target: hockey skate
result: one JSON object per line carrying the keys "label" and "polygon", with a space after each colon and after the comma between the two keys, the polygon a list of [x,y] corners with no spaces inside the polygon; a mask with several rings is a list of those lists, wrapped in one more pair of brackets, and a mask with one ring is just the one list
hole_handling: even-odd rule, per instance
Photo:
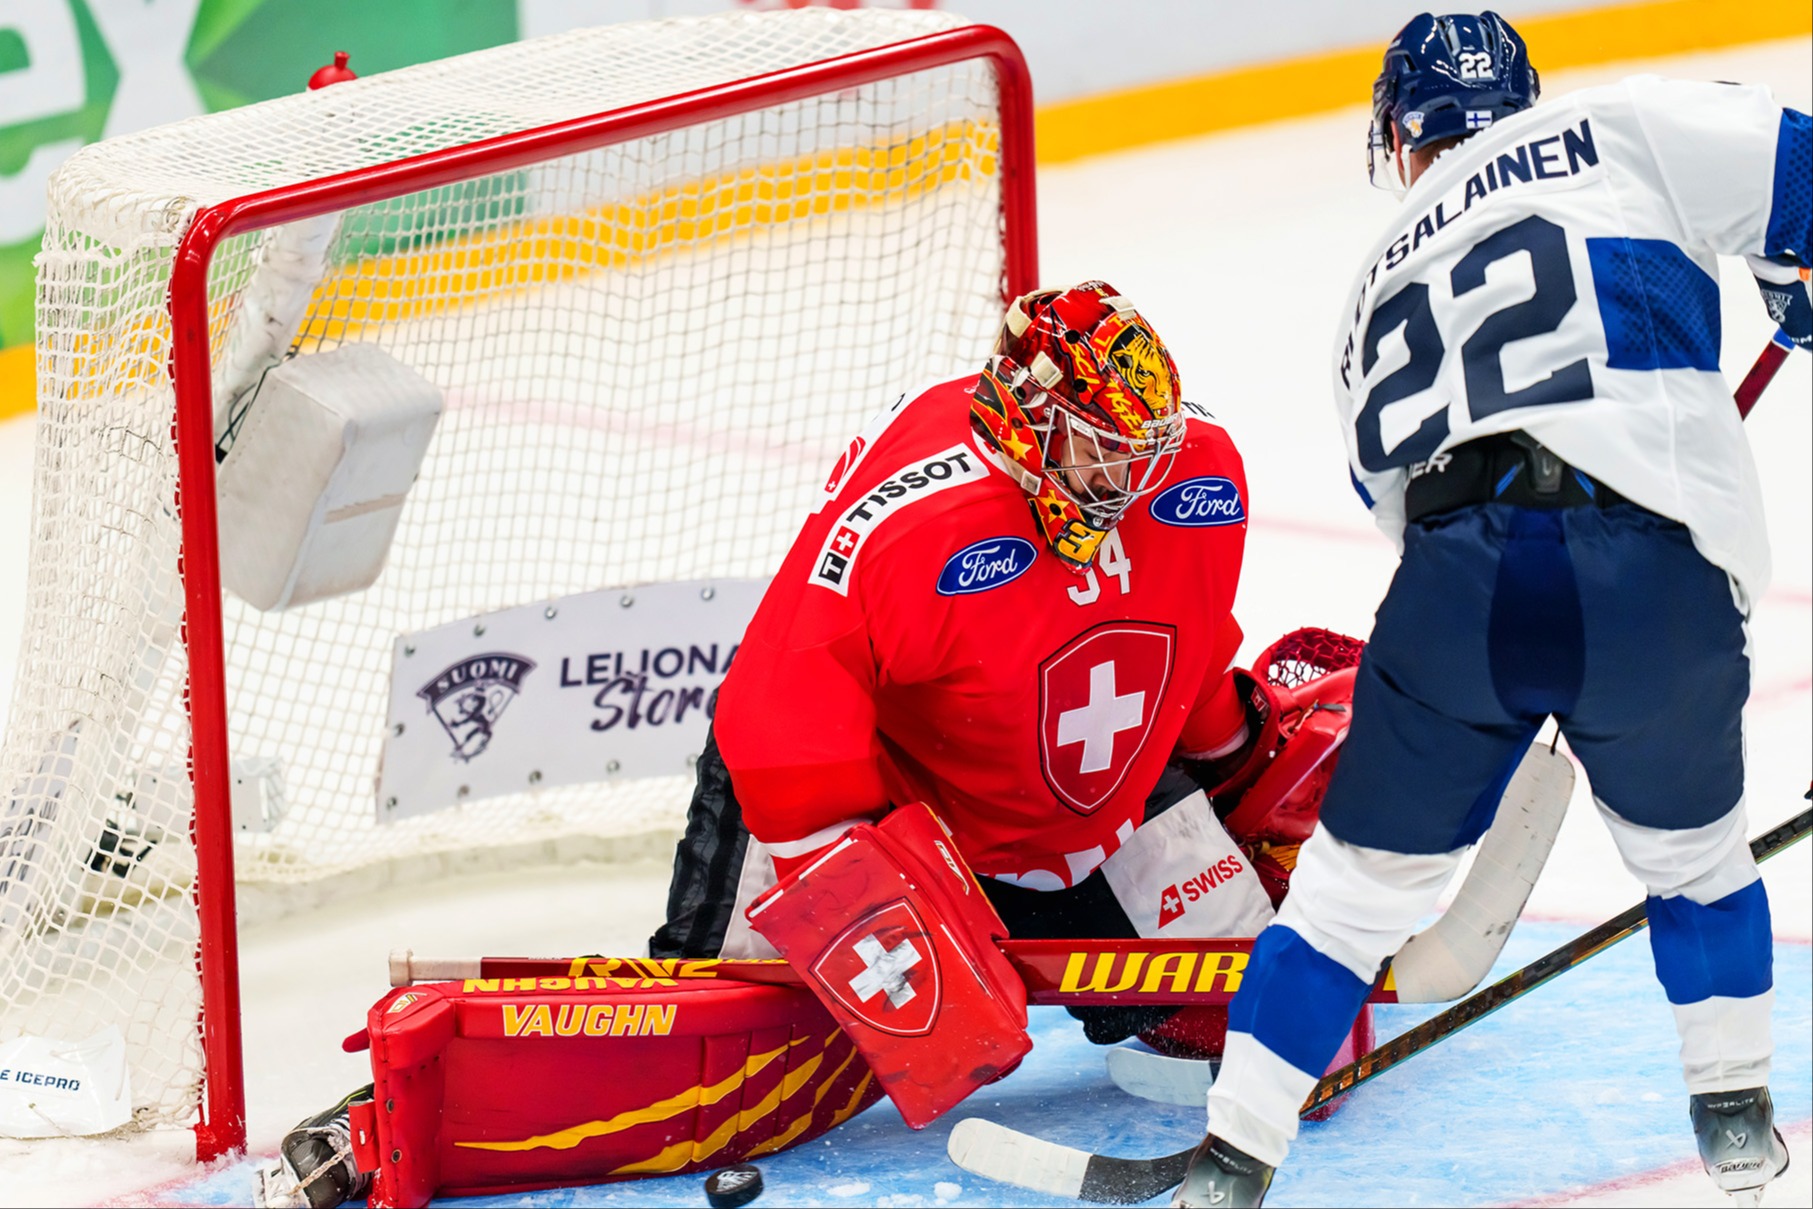
{"label": "hockey skate", "polygon": [[1261,1206],[1275,1169],[1210,1135],[1206,1137],[1191,1158],[1186,1174],[1172,1201],[1172,1205],[1194,1209],[1256,1209]]}
{"label": "hockey skate", "polygon": [[1773,1124],[1773,1105],[1767,1086],[1728,1092],[1693,1094],[1689,1111],[1701,1157],[1709,1175],[1720,1190],[1729,1193],[1737,1205],[1760,1206],[1764,1187],[1788,1168],[1789,1157],[1784,1140]]}
{"label": "hockey skate", "polygon": [[357,1169],[352,1147],[350,1107],[355,1101],[369,1098],[374,1090],[368,1084],[328,1109],[298,1124],[283,1137],[276,1159],[257,1170],[254,1203],[262,1209],[331,1209],[365,1193],[370,1177]]}

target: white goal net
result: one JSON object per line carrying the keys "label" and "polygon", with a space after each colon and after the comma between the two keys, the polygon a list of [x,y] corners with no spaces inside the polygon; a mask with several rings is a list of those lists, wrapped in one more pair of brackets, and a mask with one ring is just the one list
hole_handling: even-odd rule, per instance
{"label": "white goal net", "polygon": [[[901,388],[979,364],[1010,286],[1002,164],[1001,89],[989,58],[972,58],[696,120],[498,170],[476,159],[461,178],[420,188],[399,168],[348,209],[227,237],[213,249],[206,290],[213,404],[223,418],[275,362],[372,344],[438,388],[443,409],[379,576],[368,588],[279,612],[222,599],[232,804],[234,862],[241,883],[304,883],[379,865],[642,833],[681,822],[691,778],[612,775],[464,800],[390,820],[377,799],[396,652],[405,636],[604,588],[771,575],[845,441]],[[192,692],[183,536],[171,382],[173,262],[192,221],[211,206],[953,30],[964,23],[936,12],[806,10],[606,27],[479,52],[111,140],[82,150],[54,177],[38,279],[39,419],[26,624],[0,771],[0,1042],[22,1035],[77,1041],[116,1025],[126,1036],[138,1123],[194,1124],[205,1070],[193,827],[192,733],[214,703]]]}

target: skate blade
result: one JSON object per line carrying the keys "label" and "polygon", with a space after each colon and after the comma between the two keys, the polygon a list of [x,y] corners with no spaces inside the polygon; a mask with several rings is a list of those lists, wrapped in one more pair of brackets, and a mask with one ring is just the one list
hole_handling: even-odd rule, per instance
{"label": "skate blade", "polygon": [[307,1209],[308,1203],[306,1196],[298,1181],[285,1167],[280,1157],[257,1169],[252,1204],[258,1209]]}
{"label": "skate blade", "polygon": [[1762,1204],[1766,1185],[1746,1189],[1734,1190],[1728,1193],[1731,1205],[1745,1207],[1756,1207]]}

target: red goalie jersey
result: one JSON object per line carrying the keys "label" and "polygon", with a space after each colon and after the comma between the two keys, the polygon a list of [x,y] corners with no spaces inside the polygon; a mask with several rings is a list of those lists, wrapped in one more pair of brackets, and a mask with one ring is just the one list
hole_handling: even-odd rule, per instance
{"label": "red goalie jersey", "polygon": [[853,441],[770,587],[721,690],[713,728],[752,836],[780,844],[901,802],[926,801],[943,817],[975,871],[1042,890],[1076,884],[1112,854],[1142,821],[1146,798],[1169,757],[1214,752],[1241,734],[1244,713],[1227,674],[1242,637],[1231,615],[1246,531],[1244,466],[1225,432],[1196,412],[1164,485],[1129,508],[1087,572],[1078,575],[1047,550],[1023,490],[971,434],[972,376],[904,397]]}

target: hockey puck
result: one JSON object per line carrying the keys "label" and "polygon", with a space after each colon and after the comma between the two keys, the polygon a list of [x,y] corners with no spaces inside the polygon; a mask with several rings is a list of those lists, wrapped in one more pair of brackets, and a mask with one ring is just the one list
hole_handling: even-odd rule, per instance
{"label": "hockey puck", "polygon": [[750,1164],[741,1164],[716,1171],[705,1180],[705,1191],[709,1204],[716,1209],[736,1209],[754,1200],[763,1190],[763,1178],[758,1168]]}

